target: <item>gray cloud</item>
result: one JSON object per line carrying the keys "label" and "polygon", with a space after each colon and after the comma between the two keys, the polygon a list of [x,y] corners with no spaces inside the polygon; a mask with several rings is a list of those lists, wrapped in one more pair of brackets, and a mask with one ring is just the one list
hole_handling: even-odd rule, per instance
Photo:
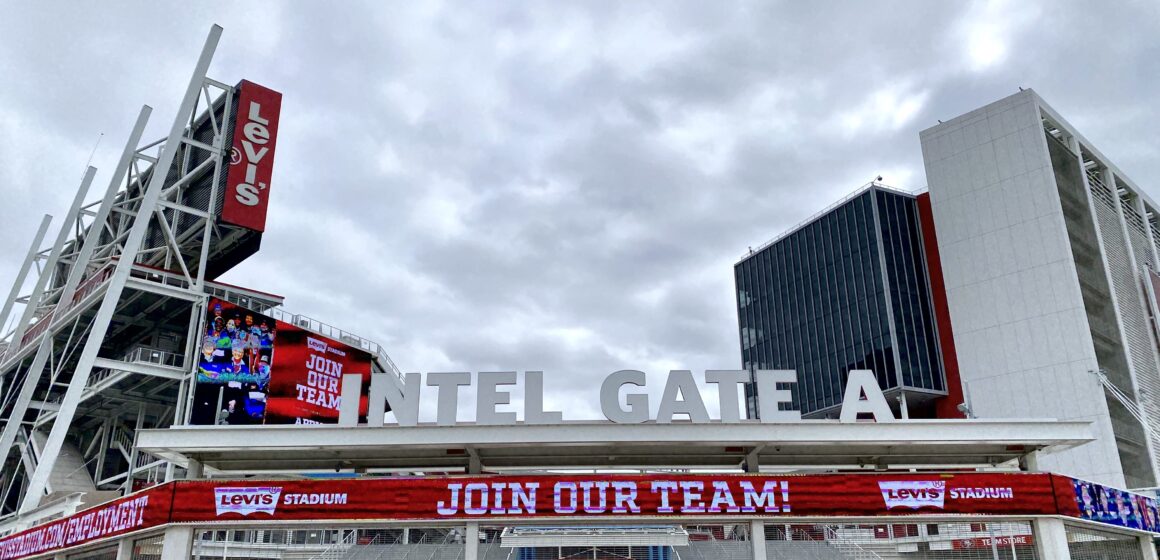
{"label": "gray cloud", "polygon": [[1156,136],[1160,115],[1152,100],[1160,79],[1159,8],[1143,1],[1110,7],[1072,3],[808,3],[667,3],[663,9],[639,4],[542,2],[505,5],[388,4],[284,7],[276,4],[108,6],[41,3],[8,7],[0,28],[0,181],[5,198],[0,226],[0,285],[8,286],[41,213],[63,213],[99,131],[107,134],[93,158],[103,184],[140,103],[154,105],[153,136],[165,131],[209,24],[219,21],[226,29],[211,75],[228,83],[249,78],[285,93],[268,231],[261,252],[223,279],[287,296],[287,307],[379,340],[406,371],[544,369],[553,403],[574,417],[594,414],[595,382],[614,369],[640,368],[658,380],[671,366],[699,370],[739,366],[731,266],[738,256],[878,174],[904,189],[925,186],[917,131],[1025,87],[1034,87],[1146,190],[1160,182]]}

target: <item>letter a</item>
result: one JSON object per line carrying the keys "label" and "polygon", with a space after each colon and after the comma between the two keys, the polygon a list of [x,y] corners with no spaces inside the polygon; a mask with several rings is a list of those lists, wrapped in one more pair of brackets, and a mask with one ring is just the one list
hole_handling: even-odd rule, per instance
{"label": "letter a", "polygon": [[[881,423],[894,422],[895,418],[882,392],[872,371],[866,370],[854,370],[850,371],[845,391],[839,421],[845,423],[857,422],[859,414],[863,413],[870,414],[875,422]],[[863,393],[866,398],[862,399]]]}

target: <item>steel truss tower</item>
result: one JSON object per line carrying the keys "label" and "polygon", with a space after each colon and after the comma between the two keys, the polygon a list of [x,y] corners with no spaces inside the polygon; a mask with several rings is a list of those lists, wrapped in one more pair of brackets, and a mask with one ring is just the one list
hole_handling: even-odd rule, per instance
{"label": "steel truss tower", "polygon": [[0,328],[12,317],[19,317],[0,339],[0,416],[4,420],[0,448],[5,453],[0,481],[0,533],[177,476],[180,467],[136,451],[134,441],[137,430],[187,423],[192,394],[199,329],[211,295],[366,349],[375,357],[375,370],[398,373],[379,345],[318,322],[280,312],[281,297],[213,282],[216,277],[257,251],[262,233],[219,222],[220,208],[235,88],[206,76],[223,28],[215,25],[210,31],[167,136],[151,141],[141,141],[152,108],[143,105],[103,195],[93,203],[84,203],[97,169],[89,167],[51,248],[40,248],[50,223],[46,215],[0,313]]}

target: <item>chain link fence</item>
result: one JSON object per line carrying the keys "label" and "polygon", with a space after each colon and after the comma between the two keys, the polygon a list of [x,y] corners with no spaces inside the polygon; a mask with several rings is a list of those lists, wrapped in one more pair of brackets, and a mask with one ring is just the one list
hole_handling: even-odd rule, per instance
{"label": "chain link fence", "polygon": [[1085,527],[1066,525],[1065,528],[1071,560],[1145,560],[1137,538],[1131,535],[1116,533]]}
{"label": "chain link fence", "polygon": [[1013,521],[996,523],[913,523],[862,525],[846,524],[767,524],[765,530],[767,558],[771,560],[789,559],[838,560],[1039,560],[1030,521]]}
{"label": "chain link fence", "polygon": [[116,560],[117,556],[117,546],[113,545],[69,555],[66,556],[67,560]]}

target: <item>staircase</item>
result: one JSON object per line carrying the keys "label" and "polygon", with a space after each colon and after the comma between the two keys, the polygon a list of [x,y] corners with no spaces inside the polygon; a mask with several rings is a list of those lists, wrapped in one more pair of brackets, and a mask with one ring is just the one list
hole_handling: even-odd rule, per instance
{"label": "staircase", "polygon": [[[60,451],[49,478],[50,498],[57,494],[61,496],[77,492],[86,493],[96,491],[96,486],[87,468],[81,452],[77,447],[66,440],[62,445]],[[48,437],[44,432],[32,429],[29,439],[36,457],[40,457],[40,451],[43,447]]]}

